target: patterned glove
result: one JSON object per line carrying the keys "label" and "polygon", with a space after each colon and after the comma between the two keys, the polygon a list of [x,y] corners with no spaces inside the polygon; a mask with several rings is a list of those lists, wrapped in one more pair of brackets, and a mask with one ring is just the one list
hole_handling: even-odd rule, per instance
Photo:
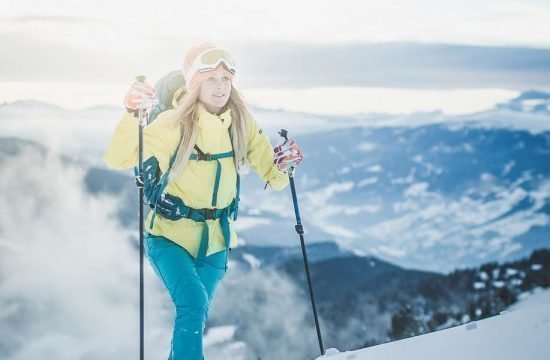
{"label": "patterned glove", "polygon": [[293,139],[289,139],[289,140],[282,144],[274,148],[274,165],[275,163],[280,171],[287,172],[290,167],[297,167],[303,159],[303,156],[301,151],[298,147]]}
{"label": "patterned glove", "polygon": [[147,83],[135,81],[132,85],[126,94],[124,100],[124,104],[129,112],[134,112],[139,109],[150,109],[157,105],[158,101],[156,97],[156,93],[154,88]]}

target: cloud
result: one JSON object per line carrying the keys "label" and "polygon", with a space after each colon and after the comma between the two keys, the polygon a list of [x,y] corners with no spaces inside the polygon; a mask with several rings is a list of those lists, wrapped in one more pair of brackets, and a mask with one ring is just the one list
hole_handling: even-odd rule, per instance
{"label": "cloud", "polygon": [[[0,357],[18,360],[41,358],[62,359],[105,359],[137,357],[139,320],[139,269],[136,248],[132,238],[135,232],[120,227],[116,220],[117,198],[92,197],[83,190],[83,168],[64,166],[55,155],[30,151],[14,157],[2,159],[1,198],[4,205],[0,210],[0,331]],[[170,309],[162,305],[168,300],[157,288],[159,284],[149,267],[145,267],[146,296],[145,309],[147,329],[146,336],[148,359],[163,350],[159,339],[170,338]]]}
{"label": "cloud", "polygon": [[[120,201],[116,198],[89,195],[83,187],[85,167],[63,164],[55,153],[30,148],[15,157],[0,157],[3,172],[0,181],[2,203],[11,205],[0,208],[0,343],[0,357],[16,360],[27,360],[42,357],[59,360],[88,359],[92,360],[137,358],[139,347],[139,264],[135,229],[122,228],[116,219]],[[238,341],[233,345],[245,346],[249,353],[262,354],[262,359],[279,359],[290,352],[312,358],[316,342],[315,331],[303,331],[310,320],[311,311],[305,293],[283,274],[261,268],[249,273],[241,271],[236,263],[230,262],[230,268],[214,299],[207,326],[235,325]],[[160,359],[165,357],[169,350],[175,311],[168,293],[145,259],[145,326],[146,359]],[[226,358],[225,347],[214,346],[205,350],[211,360]]]}
{"label": "cloud", "polygon": [[[240,88],[275,88],[298,89],[318,87],[369,87],[442,89],[459,88],[490,88],[521,89],[529,87],[547,87],[550,80],[550,49],[508,48],[409,43],[395,43],[377,44],[361,43],[341,45],[285,44],[274,42],[230,43],[226,46],[233,53],[238,65],[238,75],[235,80]],[[111,26],[88,26],[69,31],[72,35],[65,39],[62,27],[55,29],[59,36],[42,38],[25,32],[0,33],[0,40],[5,51],[0,62],[0,81],[39,82],[71,82],[112,84],[117,83],[127,83],[137,74],[144,73],[156,80],[169,71],[180,68],[182,56],[188,45],[157,36],[143,35],[126,30],[121,33]],[[125,39],[135,39],[140,37],[144,39],[139,45]],[[88,32],[93,33],[93,38],[88,38]],[[44,29],[44,33],[51,33],[50,29]]]}
{"label": "cloud", "polygon": [[19,17],[31,16],[72,17],[89,17],[107,20],[121,25],[121,29],[144,30],[143,34],[177,35],[180,40],[206,38],[227,41],[238,39],[245,41],[286,42],[301,42],[322,44],[337,43],[402,41],[460,43],[467,44],[508,46],[513,45],[550,46],[547,35],[550,31],[548,19],[550,8],[548,4],[538,0],[518,1],[487,0],[482,3],[473,0],[453,1],[418,0],[412,5],[404,0],[387,2],[347,0],[338,2],[330,1],[319,1],[313,6],[307,2],[297,3],[291,0],[269,1],[256,1],[236,0],[229,2],[221,0],[212,0],[207,3],[197,0],[181,2],[157,1],[154,7],[164,11],[152,11],[149,2],[123,0],[116,3],[100,0],[89,3],[80,3],[72,1],[60,1],[53,7],[26,0],[21,0],[6,6],[0,5],[0,12],[6,16]]}
{"label": "cloud", "polygon": [[259,358],[268,360],[283,359],[292,354],[297,358],[314,358],[317,341],[310,304],[307,297],[306,288],[300,289],[282,272],[263,268],[250,272],[241,271],[238,267],[232,267],[230,262],[230,269],[212,304],[211,319],[212,324],[216,324],[221,319],[226,322],[218,325],[237,324],[236,336],[246,340],[247,345],[256,355],[254,359]]}

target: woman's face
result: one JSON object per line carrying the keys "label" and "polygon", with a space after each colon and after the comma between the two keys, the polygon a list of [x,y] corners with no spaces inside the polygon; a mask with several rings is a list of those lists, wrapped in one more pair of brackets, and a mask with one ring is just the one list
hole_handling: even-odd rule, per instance
{"label": "woman's face", "polygon": [[211,75],[201,83],[200,88],[199,99],[205,106],[208,111],[212,113],[219,114],[227,102],[232,88],[231,80],[225,69],[224,70],[220,64],[220,68],[213,71]]}

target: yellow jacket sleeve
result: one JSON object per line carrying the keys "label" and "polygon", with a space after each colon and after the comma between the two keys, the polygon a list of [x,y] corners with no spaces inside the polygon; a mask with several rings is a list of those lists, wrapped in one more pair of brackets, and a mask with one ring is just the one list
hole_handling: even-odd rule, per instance
{"label": "yellow jacket sleeve", "polygon": [[[116,127],[113,134],[109,145],[104,155],[104,160],[109,167],[120,170],[130,168],[137,165],[138,161],[138,145],[139,123],[138,119],[131,114],[126,113]],[[169,158],[176,149],[179,139],[179,132],[177,128],[174,128],[170,120],[170,110],[160,114],[154,122],[143,128],[143,159],[145,160],[152,156],[157,157],[161,169],[168,168]]]}
{"label": "yellow jacket sleeve", "polygon": [[258,125],[254,118],[249,117],[247,124],[248,138],[248,151],[247,156],[250,162],[252,169],[260,176],[263,181],[268,183],[272,189],[279,191],[285,188],[289,183],[288,175],[284,172],[280,171],[274,163],[274,157],[273,148],[268,137]]}

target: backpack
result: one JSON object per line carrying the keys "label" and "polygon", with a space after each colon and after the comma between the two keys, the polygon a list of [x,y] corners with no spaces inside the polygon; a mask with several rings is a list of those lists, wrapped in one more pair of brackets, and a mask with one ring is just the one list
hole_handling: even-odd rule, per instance
{"label": "backpack", "polygon": [[[144,191],[144,200],[146,205],[153,209],[158,201],[166,186],[169,173],[175,159],[176,152],[171,157],[167,173],[161,175],[158,161],[155,157],[151,157],[143,162],[143,177],[139,179],[139,171],[138,166],[134,167],[134,172],[136,179],[136,183],[138,187],[143,187]],[[174,98],[175,92],[185,87],[185,80],[180,70],[175,70],[166,74],[156,82],[155,87],[158,103],[150,112],[148,120],[148,124],[152,123],[161,112],[171,109],[175,106]],[[180,96],[185,93],[181,92]]]}
{"label": "backpack", "polygon": [[[180,70],[175,70],[170,72],[157,81],[155,85],[156,95],[157,93],[158,104],[154,107],[149,116],[149,123],[155,120],[158,115],[162,112],[171,109],[175,106],[174,98],[175,92],[186,85],[186,83],[182,73]],[[183,91],[180,96],[183,94]]]}

